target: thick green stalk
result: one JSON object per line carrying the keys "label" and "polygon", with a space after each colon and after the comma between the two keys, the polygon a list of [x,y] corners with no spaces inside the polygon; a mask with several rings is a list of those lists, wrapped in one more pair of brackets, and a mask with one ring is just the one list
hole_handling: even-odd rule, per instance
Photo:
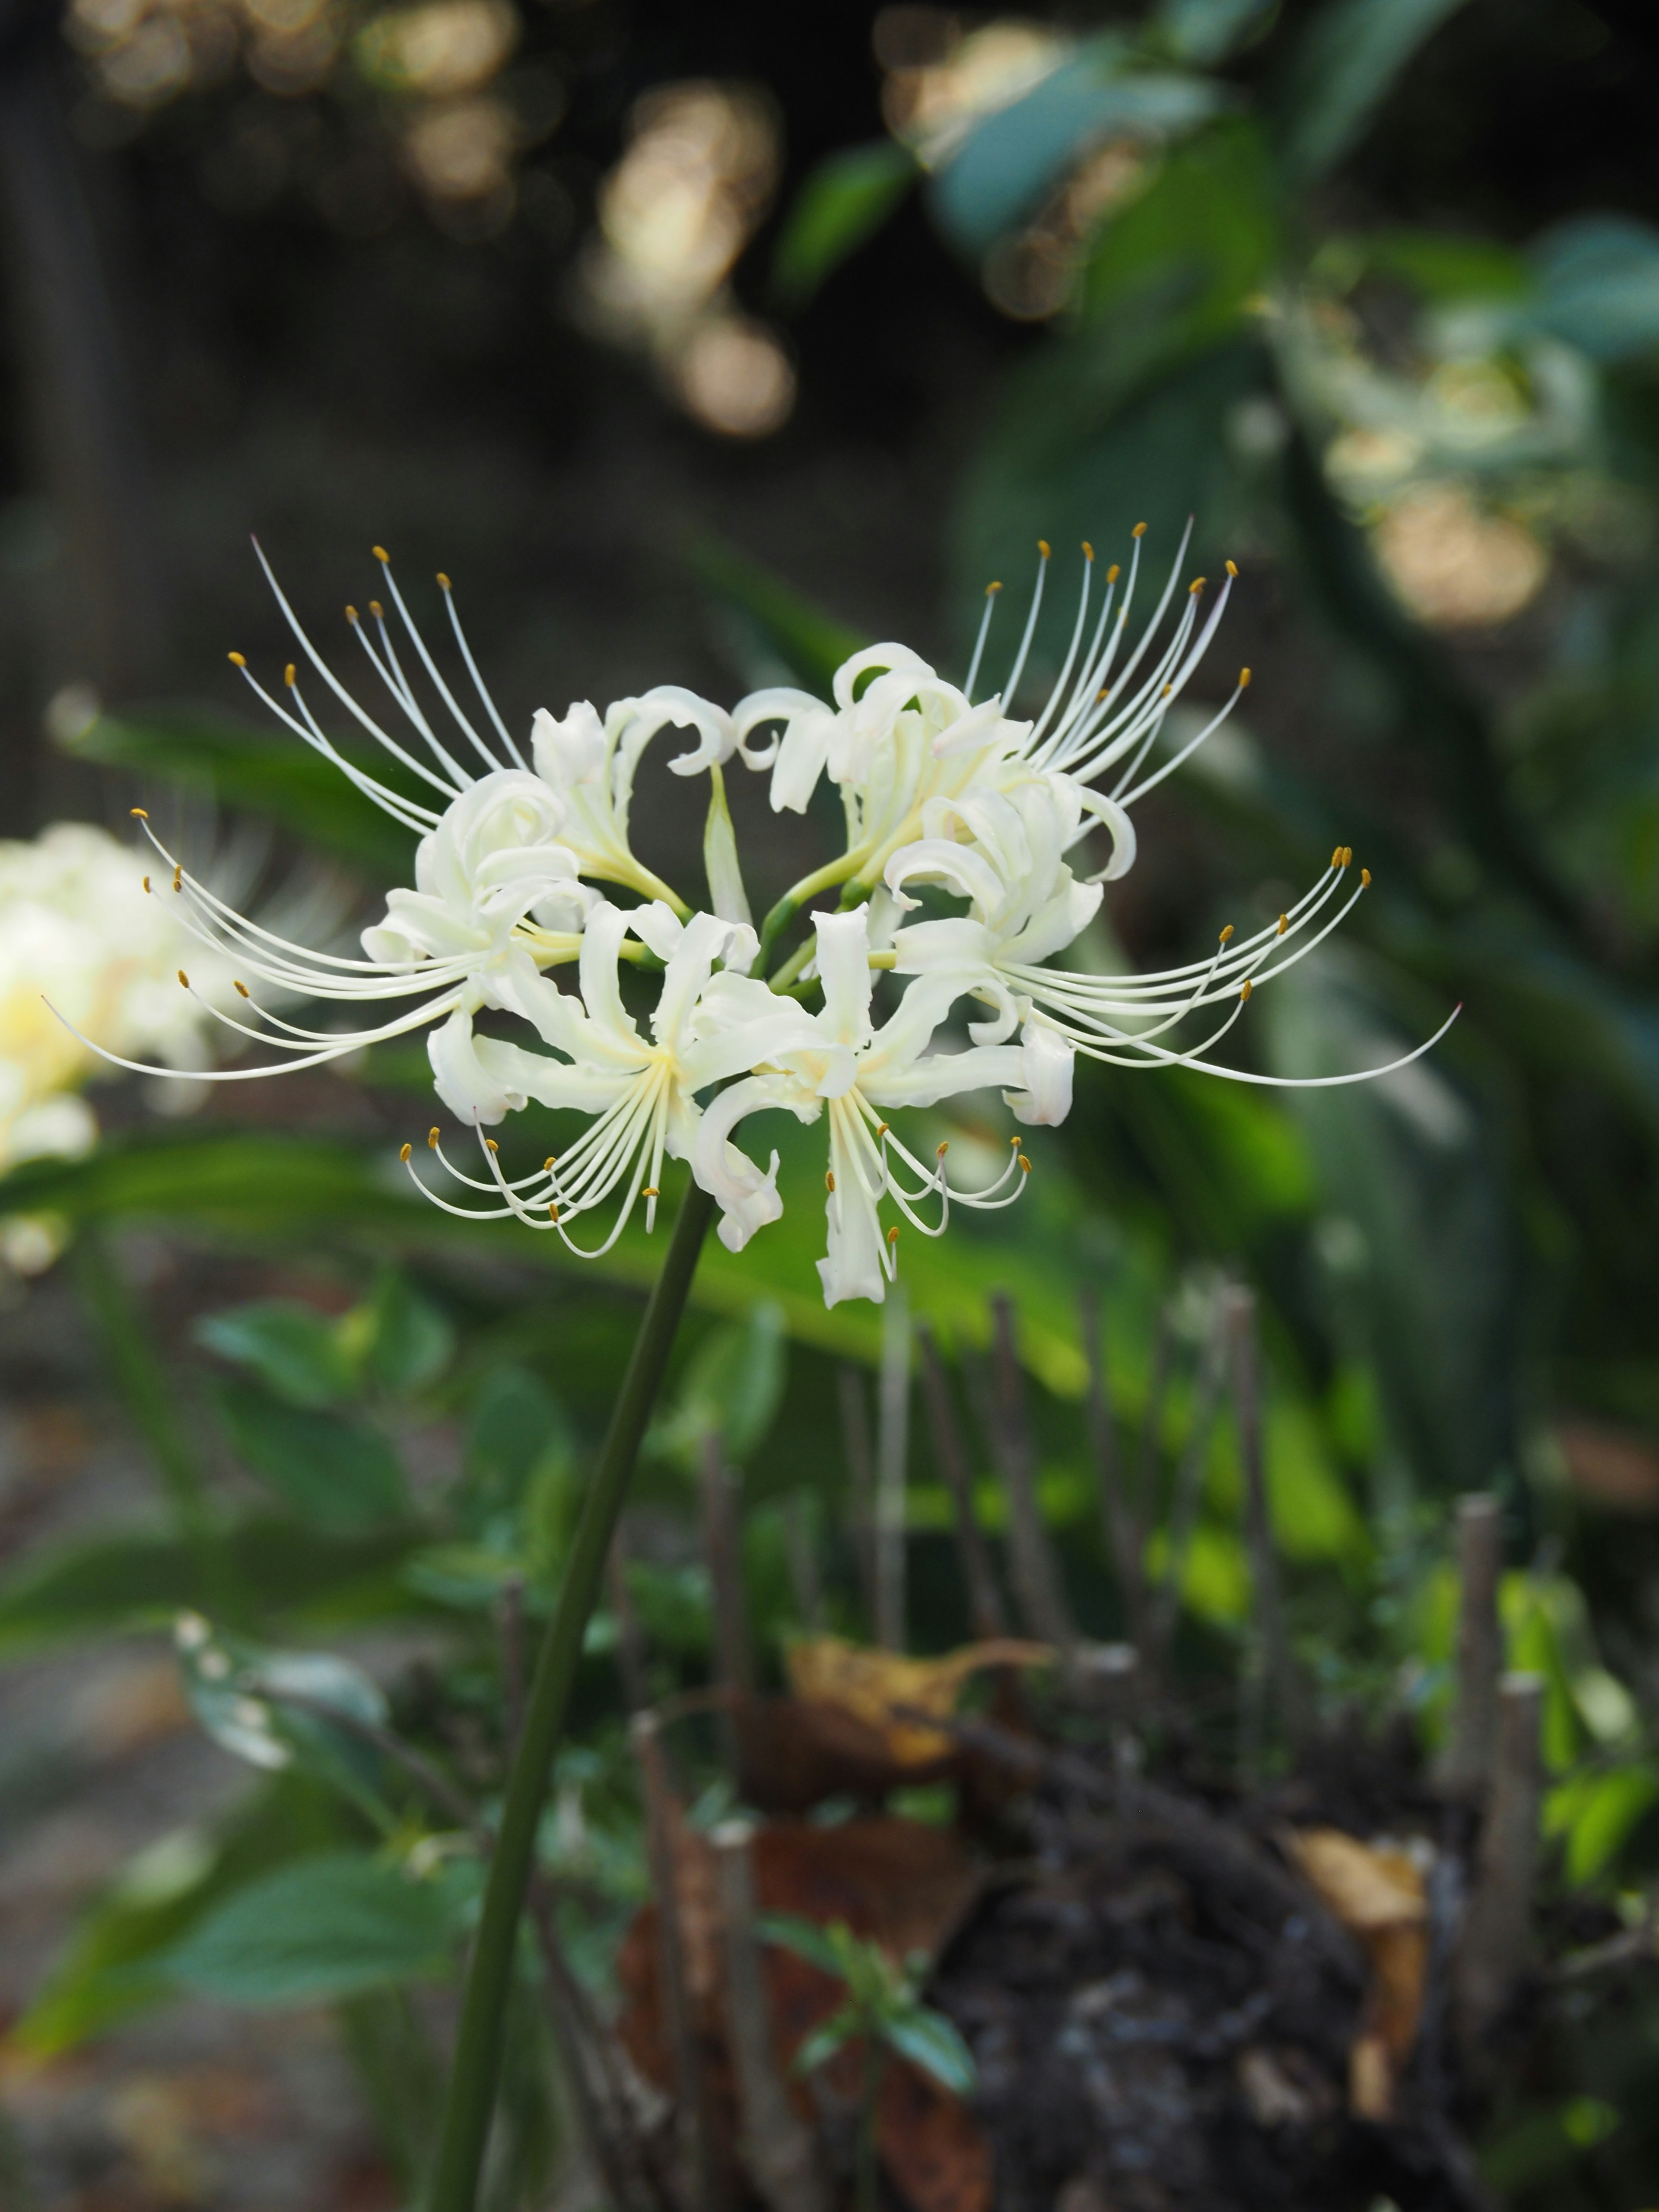
{"label": "thick green stalk", "polygon": [[428,2212],[473,2212],[495,2098],[517,1932],[533,1862],[536,1834],[586,1628],[644,1431],[661,1384],[715,1202],[693,1183],[682,1205],[661,1273],[652,1293],[613,1412],[599,1463],[584,1500],[551,1622],[537,1664],[503,1806],[468,1975],[439,2147],[428,2202]]}
{"label": "thick green stalk", "polygon": [[177,1401],[103,1227],[90,1221],[82,1226],[73,1247],[72,1263],[76,1283],[98,1331],[110,1372],[161,1477],[173,1511],[177,1528],[194,1552],[201,1580],[203,1602],[216,1614],[234,1611],[234,1575],[228,1549],[212,1514],[199,1462],[178,1415]]}

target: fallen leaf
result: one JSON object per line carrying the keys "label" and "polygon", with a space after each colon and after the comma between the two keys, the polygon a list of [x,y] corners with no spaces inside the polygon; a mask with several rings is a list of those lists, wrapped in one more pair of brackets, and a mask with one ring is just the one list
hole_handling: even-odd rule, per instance
{"label": "fallen leaf", "polygon": [[1361,1940],[1371,1971],[1361,2027],[1350,2053],[1350,2103],[1358,2117],[1384,2120],[1392,2113],[1395,2084],[1414,2045],[1421,2013],[1428,1949],[1428,1912],[1423,1871],[1413,1858],[1398,1849],[1372,1846],[1338,1829],[1285,1830],[1284,1845],[1329,1911]]}
{"label": "fallen leaf", "polygon": [[830,1637],[796,1643],[785,1654],[791,1689],[803,1702],[837,1709],[873,1732],[888,1757],[902,1767],[923,1766],[952,1752],[951,1736],[908,1717],[919,1713],[943,1719],[954,1713],[963,1686],[974,1674],[991,1668],[1039,1667],[1054,1663],[1054,1654],[1048,1645],[1004,1638],[975,1643],[937,1658],[916,1658]]}

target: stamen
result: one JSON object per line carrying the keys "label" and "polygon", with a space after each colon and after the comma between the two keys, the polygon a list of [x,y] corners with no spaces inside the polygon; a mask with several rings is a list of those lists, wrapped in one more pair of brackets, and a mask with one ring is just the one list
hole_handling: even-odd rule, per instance
{"label": "stamen", "polygon": [[147,894],[150,894],[151,885],[150,877],[147,874],[142,878],[143,890]]}
{"label": "stamen", "polygon": [[1224,945],[1231,939],[1235,933],[1235,926],[1230,923],[1223,927],[1219,933],[1219,942]]}
{"label": "stamen", "polygon": [[826,1191],[833,1195],[836,1188],[836,1177],[833,1170],[826,1171],[825,1181]]}
{"label": "stamen", "polygon": [[1242,1000],[1248,1002],[1253,994],[1253,984],[1250,979],[1247,977],[1241,987],[1240,996]]}
{"label": "stamen", "polygon": [[372,556],[384,566],[389,562],[389,554],[383,547],[376,545],[372,548]]}
{"label": "stamen", "polygon": [[1189,596],[1196,597],[1203,592],[1206,580],[1206,577],[1199,576],[1188,586]]}
{"label": "stamen", "polygon": [[286,687],[291,690],[295,687],[297,679],[297,672],[295,665],[290,663],[286,665],[284,674],[284,683]]}
{"label": "stamen", "polygon": [[186,989],[190,988],[188,975],[181,967],[177,972],[178,980],[181,987]]}
{"label": "stamen", "polygon": [[499,1144],[492,1139],[485,1138],[484,1142],[489,1151],[493,1153],[499,1152]]}
{"label": "stamen", "polygon": [[1028,1157],[1021,1153],[1018,1157],[1018,1165],[1023,1174],[1029,1176],[1032,1169],[1032,1163]]}
{"label": "stamen", "polygon": [[1132,538],[1138,539],[1141,538],[1146,534],[1148,526],[1144,520],[1133,526]]}
{"label": "stamen", "polygon": [[1082,550],[1086,560],[1091,563],[1095,557],[1092,545],[1087,541],[1082,541]]}
{"label": "stamen", "polygon": [[1277,927],[1277,934],[1281,937],[1286,933],[1289,926],[1288,916],[1282,912],[1279,916]]}
{"label": "stamen", "polygon": [[442,572],[438,572],[436,575],[436,580],[441,588],[447,593],[452,588],[449,577]]}
{"label": "stamen", "polygon": [[1249,688],[1251,679],[1251,670],[1248,665],[1240,670],[1237,683],[1238,687],[1241,690]]}
{"label": "stamen", "polygon": [[241,997],[247,1000],[251,996],[248,988],[240,979],[234,979],[234,987]]}
{"label": "stamen", "polygon": [[1339,846],[1334,850],[1329,866],[1333,868],[1340,868],[1342,864],[1342,848]]}
{"label": "stamen", "polygon": [[359,621],[359,616],[355,606],[348,603],[344,609],[345,618],[350,625],[356,626]]}
{"label": "stamen", "polygon": [[149,818],[146,810],[135,806],[130,810],[131,817],[145,821]]}
{"label": "stamen", "polygon": [[1371,872],[1366,868],[1361,868],[1361,879],[1362,888],[1369,888],[1372,881]]}
{"label": "stamen", "polygon": [[1106,571],[1106,580],[1109,585],[1115,585],[1121,572],[1119,564],[1112,563]]}
{"label": "stamen", "polygon": [[1229,558],[1224,564],[1227,574],[1232,579],[1237,579],[1239,572],[1236,563]]}
{"label": "stamen", "polygon": [[410,1143],[406,1142],[400,1148],[399,1156],[400,1161],[406,1165],[411,1159],[412,1147]]}
{"label": "stamen", "polygon": [[429,1149],[436,1152],[440,1139],[440,1128],[435,1125],[428,1130],[428,1141]]}
{"label": "stamen", "polygon": [[643,1188],[640,1194],[643,1198],[649,1200],[654,1200],[660,1196],[660,1190],[655,1186],[647,1186]]}
{"label": "stamen", "polygon": [[229,664],[240,669],[246,669],[247,664],[245,657],[240,652],[232,650],[228,655]]}
{"label": "stamen", "polygon": [[180,892],[182,888],[182,862],[175,865],[173,884],[173,889],[175,893]]}

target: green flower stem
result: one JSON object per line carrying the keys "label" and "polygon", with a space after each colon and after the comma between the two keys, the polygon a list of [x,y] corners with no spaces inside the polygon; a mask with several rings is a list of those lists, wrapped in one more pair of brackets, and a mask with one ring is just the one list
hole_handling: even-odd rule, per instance
{"label": "green flower stem", "polygon": [[751,972],[764,975],[775,943],[802,906],[821,891],[842,884],[867,857],[866,848],[860,847],[847,852],[792,886],[768,913],[762,925],[757,956]]}
{"label": "green flower stem", "polygon": [[508,1990],[520,1921],[532,1869],[536,1835],[586,1628],[645,1429],[658,1395],[715,1203],[694,1182],[684,1199],[663,1267],[651,1295],[613,1412],[600,1461],[583,1503],[555,1611],[538,1661],[507,1790],[466,1985],[427,2212],[473,2212],[496,2094]]}
{"label": "green flower stem", "polygon": [[109,1372],[151,1457],[172,1506],[176,1526],[195,1556],[204,1606],[216,1615],[236,1614],[234,1575],[229,1552],[211,1510],[201,1465],[179,1416],[179,1404],[102,1224],[88,1221],[81,1227],[72,1249],[72,1269],[78,1290],[98,1331]]}

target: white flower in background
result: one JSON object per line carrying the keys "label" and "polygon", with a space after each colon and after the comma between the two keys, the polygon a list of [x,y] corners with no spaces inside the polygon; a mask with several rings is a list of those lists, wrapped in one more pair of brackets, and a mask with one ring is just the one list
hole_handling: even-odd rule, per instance
{"label": "white flower in background", "polygon": [[[1210,1057],[1253,994],[1334,929],[1370,881],[1345,847],[1291,909],[1243,939],[1230,927],[1211,958],[1148,976],[1104,976],[1055,966],[1137,854],[1130,810],[1227,718],[1249,680],[1248,669],[1194,737],[1152,766],[1164,720],[1192,682],[1226,607],[1234,568],[1206,615],[1202,577],[1179,589],[1186,537],[1147,623],[1130,638],[1144,525],[1097,600],[1091,549],[1065,659],[1034,720],[1011,714],[1036,633],[1048,548],[1006,683],[988,700],[973,698],[997,597],[992,586],[966,683],[958,690],[901,644],[868,647],[836,672],[830,702],[775,687],[726,710],[677,685],[532,719],[527,758],[488,694],[441,575],[454,644],[483,711],[475,722],[451,689],[375,548],[416,690],[381,605],[347,618],[396,714],[388,729],[334,676],[277,592],[305,662],[390,764],[376,776],[341,755],[288,668],[284,699],[247,678],[284,722],[415,836],[412,886],[394,889],[355,958],[313,950],[246,920],[171,858],[159,903],[196,939],[195,969],[232,977],[242,1006],[231,1012],[185,974],[184,1033],[198,1039],[204,1014],[285,1058],[209,1072],[209,1080],[247,1080],[427,1027],[436,1094],[477,1139],[480,1173],[453,1166],[433,1128],[434,1158],[471,1201],[454,1203],[420,1181],[412,1146],[401,1155],[426,1195],[449,1212],[520,1221],[588,1257],[610,1250],[640,1200],[653,1228],[665,1159],[684,1160],[721,1207],[721,1238],[735,1251],[782,1212],[775,1151],[764,1171],[734,1139],[740,1122],[766,1110],[827,1123],[825,1301],[884,1296],[902,1224],[936,1237],[956,1206],[1001,1207],[1018,1199],[1031,1165],[1014,1137],[1006,1168],[988,1189],[964,1190],[909,1149],[889,1117],[989,1090],[1028,1127],[1065,1120],[1078,1054],[1127,1066],[1185,1065],[1245,1083],[1284,1083]],[[841,789],[847,831],[842,852],[792,887],[753,930],[721,774],[734,757],[769,778],[773,809],[804,811],[825,775]],[[705,911],[640,861],[629,838],[631,793],[646,746],[671,726],[694,736],[668,767],[684,780],[708,773]],[[489,1129],[535,1105],[585,1122],[532,1172],[508,1175]],[[343,1027],[306,1028],[270,1011],[271,997],[351,1006]],[[89,1048],[128,1067],[144,1043],[87,1032]],[[597,1243],[572,1232],[599,1208],[615,1210]],[[1108,841],[1091,866],[1081,849],[1097,830]]]}

